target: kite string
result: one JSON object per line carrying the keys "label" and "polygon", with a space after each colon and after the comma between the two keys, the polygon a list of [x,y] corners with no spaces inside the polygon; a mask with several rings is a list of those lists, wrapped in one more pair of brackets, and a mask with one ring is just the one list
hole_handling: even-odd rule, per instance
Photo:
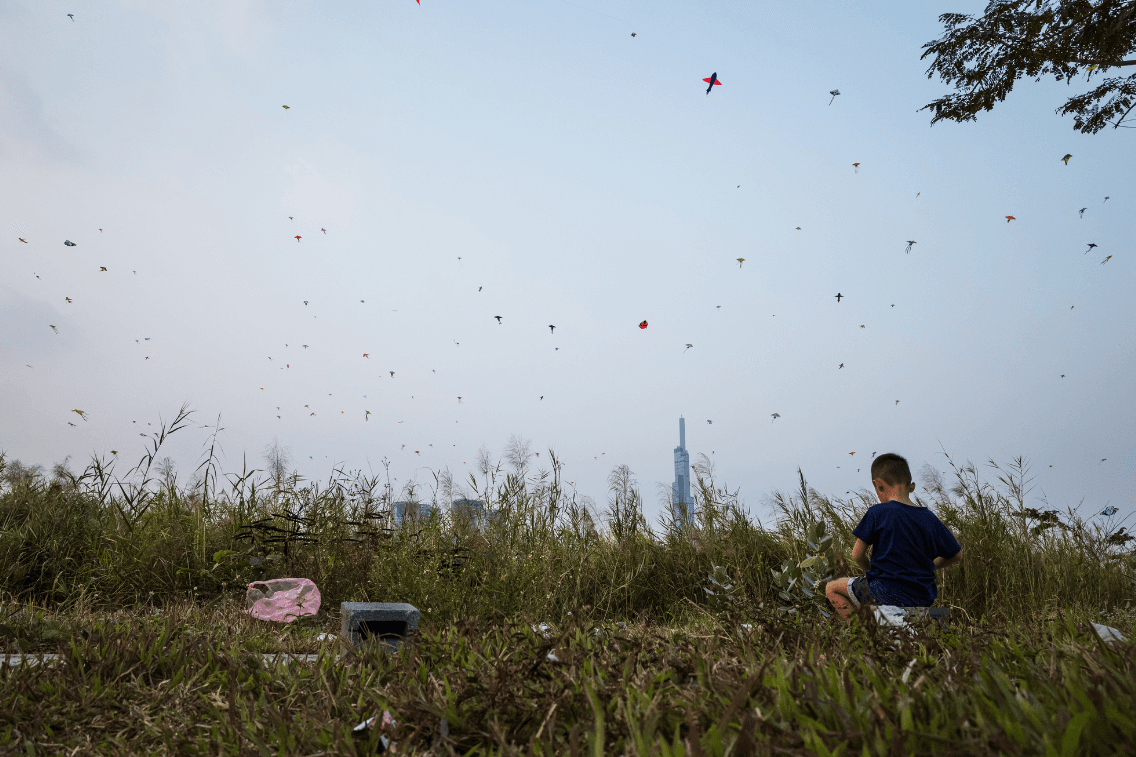
{"label": "kite string", "polygon": [[560,0],[568,5],[588,11],[614,20],[618,20],[630,26],[632,26],[631,22],[621,18],[611,16],[587,7],[578,5],[567,0]]}

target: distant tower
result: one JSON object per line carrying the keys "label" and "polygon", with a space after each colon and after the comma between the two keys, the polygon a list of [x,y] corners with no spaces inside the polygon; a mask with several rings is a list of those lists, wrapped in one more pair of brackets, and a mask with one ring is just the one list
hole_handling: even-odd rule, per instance
{"label": "distant tower", "polygon": [[674,450],[675,481],[672,486],[672,515],[676,523],[683,527],[692,521],[693,501],[691,496],[689,470],[689,455],[685,446],[685,420],[680,415],[679,426],[680,444]]}

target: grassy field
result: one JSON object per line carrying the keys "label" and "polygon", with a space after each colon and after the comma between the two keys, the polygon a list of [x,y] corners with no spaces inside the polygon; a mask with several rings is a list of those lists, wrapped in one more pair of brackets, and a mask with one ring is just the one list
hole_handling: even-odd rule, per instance
{"label": "grassy field", "polygon": [[[398,723],[389,735],[402,753],[772,754],[891,753],[1107,754],[1136,742],[1136,667],[1131,643],[1106,645],[1092,631],[1088,621],[1108,623],[1132,635],[1136,573],[1129,535],[1110,519],[1029,507],[1028,465],[952,466],[949,486],[934,470],[922,471],[916,496],[939,514],[968,551],[965,561],[940,576],[940,603],[952,607],[952,623],[899,637],[864,618],[847,625],[824,617],[823,582],[831,575],[856,575],[844,554],[869,493],[845,501],[813,492],[802,474],[798,492],[770,494],[777,522],[756,524],[704,459],[695,468],[698,497],[694,527],[648,526],[630,470],[615,468],[604,508],[562,485],[554,452],[536,459],[515,439],[501,464],[483,456],[478,474],[458,484],[443,470],[426,488],[396,492],[382,479],[338,471],[322,486],[287,475],[286,455],[276,446],[267,470],[222,475],[211,455],[185,484],[158,454],[177,421],[157,434],[145,458],[119,477],[114,458],[95,460],[79,475],[60,465],[49,473],[7,459],[0,469],[0,643],[6,652],[59,653],[57,665],[0,669],[0,751],[25,754],[374,754],[379,734],[355,740],[350,728],[386,708]],[[319,631],[337,632],[340,601],[407,601],[422,610],[421,633],[397,655],[353,651],[315,638]],[[318,583],[325,601],[319,615],[284,626],[255,621],[242,613],[244,588],[251,580],[303,576]],[[435,504],[435,513],[395,525],[389,515],[395,499]],[[320,662],[267,665],[261,652],[322,652]],[[445,507],[459,497],[484,501],[489,515],[477,521]],[[532,629],[536,623],[550,623],[548,638]]]}

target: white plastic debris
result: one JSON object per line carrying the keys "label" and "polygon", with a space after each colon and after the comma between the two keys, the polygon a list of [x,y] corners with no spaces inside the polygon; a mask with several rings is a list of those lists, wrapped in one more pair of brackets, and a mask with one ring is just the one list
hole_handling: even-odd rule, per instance
{"label": "white plastic debris", "polygon": [[[376,726],[376,722],[379,721],[379,716],[375,715],[354,727],[352,732],[354,736],[365,738],[370,730]],[[384,710],[381,717],[380,728],[394,728],[396,724],[388,710]],[[380,753],[387,751],[393,745],[388,737],[384,735],[380,737]]]}
{"label": "white plastic debris", "polygon": [[1122,632],[1115,628],[1093,622],[1092,625],[1093,629],[1102,640],[1107,643],[1111,642],[1126,643],[1127,639]]}
{"label": "white plastic debris", "polygon": [[549,652],[546,656],[546,660],[553,662],[559,662],[559,658],[553,652]]}
{"label": "white plastic debris", "polygon": [[546,639],[552,635],[550,625],[546,623],[539,623],[541,624],[531,626],[533,632],[539,634]]}
{"label": "white plastic debris", "polygon": [[889,605],[877,605],[874,613],[876,621],[881,625],[905,629],[910,629],[910,625],[907,620],[906,612],[901,607]]}
{"label": "white plastic debris", "polygon": [[317,637],[317,641],[334,641],[339,637],[334,634],[324,633],[320,633]]}

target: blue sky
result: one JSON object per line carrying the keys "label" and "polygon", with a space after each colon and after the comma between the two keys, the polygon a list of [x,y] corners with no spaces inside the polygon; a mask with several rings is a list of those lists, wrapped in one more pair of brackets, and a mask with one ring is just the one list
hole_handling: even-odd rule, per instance
{"label": "blue sky", "polygon": [[[1136,464],[1134,441],[1136,138],[1123,128],[1084,137],[1052,111],[1087,85],[1020,82],[1008,100],[970,124],[930,123],[923,106],[950,89],[926,77],[921,45],[941,35],[940,12],[980,13],[984,4],[569,2],[240,2],[170,3],[14,0],[0,6],[0,449],[27,462],[84,461],[112,449],[133,463],[155,421],[189,400],[197,425],[172,439],[170,452],[188,472],[218,415],[228,470],[255,463],[274,436],[293,449],[301,473],[322,480],[336,463],[376,471],[385,456],[401,482],[447,466],[462,479],[483,443],[498,453],[513,432],[558,452],[578,490],[603,502],[608,470],[630,464],[655,515],[654,483],[671,479],[678,415],[686,416],[691,455],[705,451],[758,517],[770,490],[793,488],[798,466],[822,493],[866,488],[871,452],[894,451],[944,470],[943,450],[957,460],[1028,458],[1050,506],[1130,507]],[[724,83],[707,96],[702,79],[714,71]]]}

